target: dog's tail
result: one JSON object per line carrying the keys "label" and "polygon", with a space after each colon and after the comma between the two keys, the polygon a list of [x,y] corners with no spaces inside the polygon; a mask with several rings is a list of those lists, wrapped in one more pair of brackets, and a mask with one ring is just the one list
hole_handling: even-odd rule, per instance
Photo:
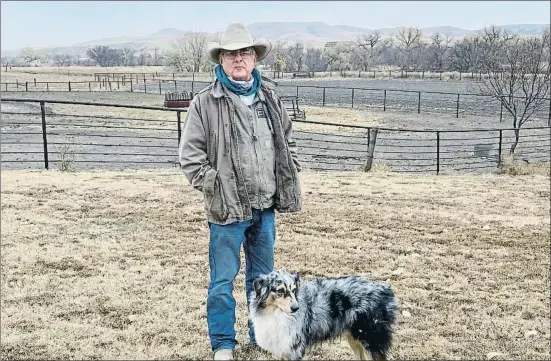
{"label": "dog's tail", "polygon": [[352,336],[358,340],[366,350],[370,352],[374,360],[386,360],[386,356],[392,344],[393,328],[396,319],[396,315],[398,307],[398,302],[390,286],[382,285],[372,296],[373,305],[366,313],[359,314],[351,330]]}

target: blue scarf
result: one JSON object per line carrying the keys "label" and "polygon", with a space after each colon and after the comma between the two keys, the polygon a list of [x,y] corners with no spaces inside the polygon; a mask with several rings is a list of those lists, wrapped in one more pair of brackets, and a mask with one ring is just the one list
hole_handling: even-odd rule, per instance
{"label": "blue scarf", "polygon": [[217,65],[215,69],[215,73],[218,80],[230,90],[236,94],[241,95],[248,96],[257,93],[260,88],[261,84],[261,75],[259,71],[255,68],[253,69],[252,74],[254,80],[253,84],[249,89],[237,83],[231,81],[223,70],[221,65]]}

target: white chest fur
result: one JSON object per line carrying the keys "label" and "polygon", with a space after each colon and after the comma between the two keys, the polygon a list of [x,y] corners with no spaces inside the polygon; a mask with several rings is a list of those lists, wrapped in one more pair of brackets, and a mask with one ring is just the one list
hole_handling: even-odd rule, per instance
{"label": "white chest fur", "polygon": [[280,358],[283,356],[288,356],[291,350],[296,333],[295,329],[296,325],[296,320],[282,312],[276,312],[273,314],[268,316],[258,315],[252,319],[255,332],[256,343],[262,348],[272,353],[276,358]]}

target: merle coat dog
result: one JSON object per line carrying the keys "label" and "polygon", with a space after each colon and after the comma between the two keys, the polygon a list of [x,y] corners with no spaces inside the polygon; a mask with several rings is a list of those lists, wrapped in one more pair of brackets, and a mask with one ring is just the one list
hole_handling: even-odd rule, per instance
{"label": "merle coat dog", "polygon": [[357,359],[366,360],[369,352],[373,360],[385,360],[392,341],[393,327],[395,321],[398,303],[391,288],[387,284],[375,282],[358,276],[349,276],[337,278],[318,278],[301,284],[298,273],[281,270],[255,278],[250,298],[249,316],[253,324],[257,345],[279,358],[287,358],[291,360],[300,360],[311,346],[342,336],[346,337]]}

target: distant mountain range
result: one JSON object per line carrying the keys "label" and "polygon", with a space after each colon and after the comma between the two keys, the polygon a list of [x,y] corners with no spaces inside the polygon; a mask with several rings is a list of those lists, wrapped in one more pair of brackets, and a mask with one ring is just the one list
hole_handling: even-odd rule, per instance
{"label": "distant mountain range", "polygon": [[[394,37],[402,27],[371,29],[345,25],[331,25],[321,22],[261,22],[251,24],[248,27],[255,38],[267,38],[274,42],[281,41],[289,45],[300,42],[308,46],[321,47],[328,41],[355,41],[359,35],[371,33],[376,30],[386,37]],[[171,47],[175,39],[189,33],[188,31],[171,28],[165,28],[146,36],[126,36],[98,39],[67,46],[61,46],[54,48],[45,48],[41,50],[49,52],[55,49],[59,52],[72,54],[83,53],[87,48],[97,45],[105,45],[118,48],[126,47],[145,48],[149,50],[157,49],[167,49]],[[449,34],[456,40],[478,32],[483,29],[470,30],[449,26],[436,26],[421,29],[424,37],[429,38],[433,33]],[[537,35],[550,24],[513,24],[496,26],[509,32],[525,36]],[[2,56],[12,56],[17,54],[20,49],[8,51],[2,51]]]}

